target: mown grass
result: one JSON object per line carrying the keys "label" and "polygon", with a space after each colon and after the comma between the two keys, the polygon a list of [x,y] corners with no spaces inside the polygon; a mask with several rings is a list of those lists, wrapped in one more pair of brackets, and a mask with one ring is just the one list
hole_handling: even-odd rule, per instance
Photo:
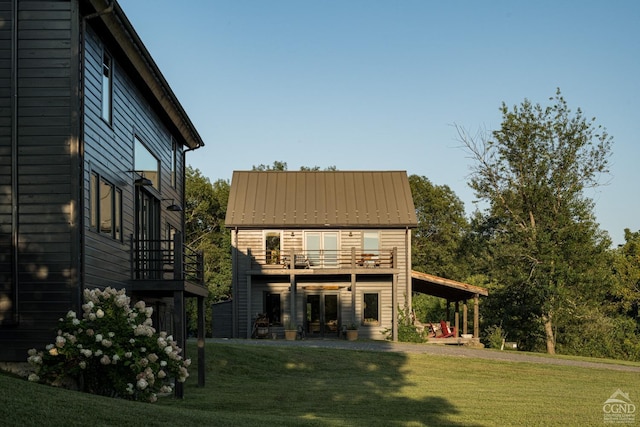
{"label": "mown grass", "polygon": [[189,425],[210,426],[296,426],[303,425],[326,426],[522,426],[575,426],[603,425],[603,402],[619,388],[630,395],[632,401],[640,406],[640,375],[636,372],[527,363],[486,360],[458,357],[294,347],[251,346],[235,344],[207,344],[206,387],[196,387],[195,370],[185,386],[185,399],[163,398],[156,404],[146,404],[99,397],[35,384],[8,376],[0,376],[0,419],[3,425],[116,425],[139,426]]}

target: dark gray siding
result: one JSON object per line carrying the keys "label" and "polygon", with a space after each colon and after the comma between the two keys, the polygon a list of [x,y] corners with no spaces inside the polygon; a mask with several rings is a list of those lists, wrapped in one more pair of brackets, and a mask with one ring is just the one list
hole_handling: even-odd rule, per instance
{"label": "dark gray siding", "polygon": [[[17,314],[17,326],[0,328],[0,358],[23,360],[26,349],[50,339],[56,320],[74,306],[77,299],[77,262],[73,261],[78,242],[74,213],[79,199],[73,193],[77,142],[73,136],[77,134],[73,110],[75,102],[72,98],[77,62],[72,52],[74,23],[72,5],[69,1],[23,1],[16,2],[18,21],[12,34],[17,35],[16,72],[13,83],[17,85],[17,103],[2,109],[5,121],[16,115],[15,140],[6,137],[8,129],[4,120],[2,146],[3,153],[9,140],[11,163],[17,166],[17,170],[3,163],[3,183],[10,177],[9,204],[17,202],[17,221],[14,225],[17,237],[17,276],[13,277],[11,286],[17,290],[17,298],[12,302]],[[7,203],[2,206],[4,232],[7,216]],[[13,3],[3,0],[3,10]],[[9,69],[14,68],[14,62],[9,59]],[[12,346],[2,345],[2,341],[10,341]],[[8,86],[3,78],[3,91]]]}
{"label": "dark gray siding", "polygon": [[[85,286],[90,288],[110,286],[122,288],[131,277],[129,238],[134,232],[134,178],[133,168],[134,137],[138,137],[160,161],[161,169],[160,193],[151,190],[158,199],[173,199],[178,203],[182,198],[182,167],[177,172],[179,181],[174,189],[171,184],[172,135],[163,118],[152,106],[132,78],[126,61],[117,50],[110,50],[107,42],[100,37],[99,29],[93,29],[90,22],[85,39],[84,76],[84,170],[85,260]],[[89,229],[89,182],[92,171],[100,174],[123,191],[123,240],[120,242]],[[102,59],[105,48],[113,60],[113,118],[111,125],[101,118],[101,99]],[[170,202],[161,202],[161,237],[166,239],[166,227],[169,222],[176,230],[181,230],[181,213],[165,211],[164,206]]]}

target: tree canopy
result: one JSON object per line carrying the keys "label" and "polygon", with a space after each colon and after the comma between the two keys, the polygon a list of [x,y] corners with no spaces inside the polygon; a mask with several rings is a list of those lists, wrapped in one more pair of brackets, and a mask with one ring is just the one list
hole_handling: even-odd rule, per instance
{"label": "tree canopy", "polygon": [[[487,136],[473,137],[458,127],[460,139],[475,161],[470,184],[477,196],[489,204],[484,225],[489,237],[486,242],[493,252],[493,273],[503,286],[497,294],[504,318],[520,325],[514,328],[531,337],[543,335],[548,353],[554,353],[556,344],[554,315],[571,301],[596,286],[604,270],[598,264],[610,242],[599,230],[593,214],[593,203],[584,194],[585,188],[597,186],[601,174],[607,172],[612,140],[603,128],[595,125],[595,119],[587,120],[579,109],[573,114],[558,89],[547,108],[527,100],[511,109],[504,103],[501,108],[503,119],[501,127]],[[529,337],[531,347],[537,346]]]}

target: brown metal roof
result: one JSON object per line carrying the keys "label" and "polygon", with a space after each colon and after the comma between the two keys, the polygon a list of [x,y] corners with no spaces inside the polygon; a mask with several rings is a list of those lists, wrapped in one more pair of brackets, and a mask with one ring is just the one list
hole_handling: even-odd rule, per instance
{"label": "brown metal roof", "polygon": [[417,227],[417,220],[407,174],[403,171],[234,171],[232,180],[226,217],[226,227],[247,227],[252,228],[275,227],[279,228],[352,227],[372,228],[377,227],[394,228]]}
{"label": "brown metal roof", "polygon": [[484,288],[420,272],[412,270],[411,274],[412,280],[412,287],[413,291],[427,294],[453,301],[460,301],[473,298],[476,294],[484,296],[488,296],[488,290]]}

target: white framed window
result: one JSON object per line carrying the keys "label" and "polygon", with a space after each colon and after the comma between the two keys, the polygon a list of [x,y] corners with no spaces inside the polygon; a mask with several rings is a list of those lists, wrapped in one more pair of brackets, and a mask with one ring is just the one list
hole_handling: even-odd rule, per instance
{"label": "white framed window", "polygon": [[311,266],[334,267],[338,267],[338,257],[339,245],[338,232],[333,231],[329,232],[305,232],[305,247],[308,260]]}
{"label": "white framed window", "polygon": [[370,326],[379,326],[381,321],[380,316],[380,296],[377,292],[375,293],[363,293],[362,320],[362,324]]}
{"label": "white framed window", "polygon": [[282,246],[282,231],[264,231],[264,238],[265,260],[266,264],[281,264]]}

